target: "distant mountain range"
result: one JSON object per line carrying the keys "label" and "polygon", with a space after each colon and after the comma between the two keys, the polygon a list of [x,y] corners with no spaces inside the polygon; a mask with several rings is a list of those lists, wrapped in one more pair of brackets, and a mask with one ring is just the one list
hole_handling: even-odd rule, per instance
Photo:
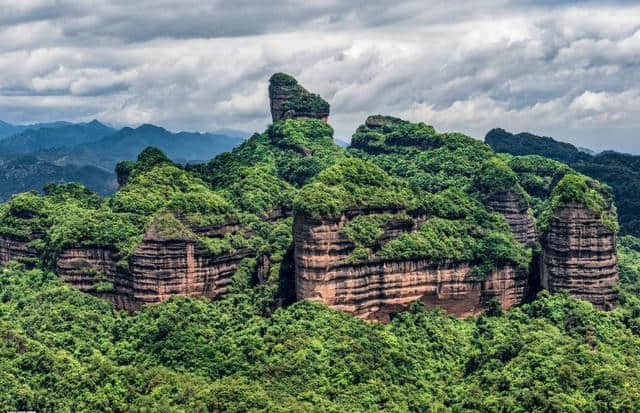
{"label": "distant mountain range", "polygon": [[0,199],[5,200],[14,194],[34,190],[40,191],[49,182],[80,182],[101,195],[106,195],[115,191],[118,186],[114,174],[91,165],[77,166],[58,166],[46,161],[41,160],[31,155],[27,155],[6,161],[0,161]]}
{"label": "distant mountain range", "polygon": [[43,127],[35,129],[28,129],[0,140],[0,154],[4,157],[13,157],[17,155],[27,154],[54,148],[69,148],[101,139],[106,136],[115,133],[114,129],[95,120],[91,122],[79,124],[69,124],[53,127]]}
{"label": "distant mountain range", "polygon": [[56,122],[25,125],[14,125],[0,121],[0,200],[5,200],[15,193],[31,190],[40,190],[47,182],[80,182],[101,195],[112,193],[117,187],[113,171],[117,162],[124,160],[135,160],[138,154],[147,146],[157,147],[178,163],[196,163],[208,160],[219,153],[228,151],[241,143],[249,135],[241,131],[227,130],[222,133],[201,133],[185,132],[173,133],[163,128],[148,124],[135,128],[126,127],[118,130],[94,120],[87,123]]}
{"label": "distant mountain range", "polygon": [[71,124],[70,122],[58,121],[56,122],[40,123],[25,125],[14,125],[6,122],[0,121],[0,139],[2,139],[29,129],[52,128],[69,125]]}
{"label": "distant mountain range", "polygon": [[550,137],[543,137],[528,133],[513,134],[502,129],[493,129],[486,134],[485,141],[496,152],[504,152],[516,155],[540,155],[564,162],[576,170],[610,185],[613,190],[621,227],[621,232],[640,236],[640,156],[610,151],[606,151],[595,154],[586,153],[583,148],[578,148],[571,144],[558,141]]}
{"label": "distant mountain range", "polygon": [[49,154],[47,158],[58,165],[70,165],[89,164],[97,166],[106,170],[113,171],[116,163],[122,160],[135,160],[137,156],[145,147],[152,146],[159,148],[174,161],[179,163],[196,162],[207,160],[222,152],[229,151],[241,143],[245,139],[223,135],[186,132],[172,133],[163,128],[149,124],[145,124],[135,129],[126,127],[112,134],[107,135],[96,141],[81,144],[54,154]]}

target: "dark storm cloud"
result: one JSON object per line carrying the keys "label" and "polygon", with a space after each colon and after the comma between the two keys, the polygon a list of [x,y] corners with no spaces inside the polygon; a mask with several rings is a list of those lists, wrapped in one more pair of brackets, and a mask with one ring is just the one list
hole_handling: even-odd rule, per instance
{"label": "dark storm cloud", "polygon": [[[57,119],[83,120],[95,117],[117,124],[157,123],[174,129],[205,130],[228,127],[259,131],[268,123],[267,79],[275,70],[293,73],[304,85],[326,97],[332,104],[332,122],[339,137],[346,138],[369,113],[387,113],[429,122],[441,129],[455,129],[481,137],[492,126],[557,135],[595,148],[612,147],[640,152],[640,144],[629,139],[640,124],[640,36],[639,7],[628,1],[394,1],[233,1],[159,0],[121,1],[24,0],[3,5],[0,21],[0,118],[9,121],[33,121]],[[605,141],[599,139],[607,128],[616,131]]]}

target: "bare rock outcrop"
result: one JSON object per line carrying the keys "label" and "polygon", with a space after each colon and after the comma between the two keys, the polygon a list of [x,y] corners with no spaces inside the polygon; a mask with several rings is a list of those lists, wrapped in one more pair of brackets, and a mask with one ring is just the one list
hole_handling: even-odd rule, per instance
{"label": "bare rock outcrop", "polygon": [[276,73],[270,79],[269,94],[272,118],[274,122],[287,119],[307,118],[316,119],[320,119],[327,123],[330,109],[329,104],[318,95],[309,92],[305,88],[298,84],[297,80],[291,76],[283,73]]}
{"label": "bare rock outcrop", "polygon": [[27,246],[27,242],[3,236],[0,236],[0,266],[4,266],[10,261],[20,261],[34,259],[37,257],[37,253]]}
{"label": "bare rock outcrop", "polygon": [[488,201],[488,205],[492,210],[502,214],[509,225],[515,239],[522,244],[526,246],[530,246],[534,244],[536,240],[536,232],[534,220],[529,212],[529,206],[527,201],[521,195],[514,191],[495,193]]}
{"label": "bare rock outcrop", "polygon": [[579,203],[571,203],[557,209],[549,224],[549,228],[542,237],[541,278],[541,286],[551,292],[565,291],[574,297],[588,301],[601,309],[609,309],[615,306],[617,296],[614,288],[618,280],[616,241],[616,233],[604,224],[600,215]]}
{"label": "bare rock outcrop", "polygon": [[[401,310],[412,302],[420,301],[429,306],[440,307],[458,316],[465,317],[483,312],[487,303],[495,297],[505,309],[522,302],[527,293],[528,271],[506,265],[499,268],[493,268],[490,274],[481,280],[476,280],[471,276],[472,264],[467,262],[437,261],[423,259],[386,261],[378,258],[352,263],[348,258],[355,247],[340,230],[352,218],[347,213],[337,220],[320,220],[296,214],[294,227],[296,279],[296,294],[298,299],[319,300],[330,306],[366,319],[388,320],[390,314]],[[396,237],[398,232],[412,229],[391,225],[380,239]],[[414,228],[424,221],[425,217],[415,217]]]}
{"label": "bare rock outcrop", "polygon": [[[116,307],[132,311],[145,304],[163,302],[173,295],[184,296],[213,298],[225,293],[235,270],[244,258],[255,255],[255,251],[245,248],[219,254],[213,254],[194,240],[178,237],[169,238],[160,236],[151,226],[142,241],[127,260],[121,260],[116,251],[104,248],[73,247],[65,249],[59,254],[56,264],[56,272],[66,282],[81,290],[112,301]],[[240,223],[232,222],[220,226],[200,229],[200,234],[212,237],[223,237],[226,233],[241,231]]]}

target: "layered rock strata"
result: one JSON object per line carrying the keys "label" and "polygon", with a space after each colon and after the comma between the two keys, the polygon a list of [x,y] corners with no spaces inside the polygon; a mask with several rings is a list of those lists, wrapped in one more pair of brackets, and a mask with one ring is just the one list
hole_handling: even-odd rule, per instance
{"label": "layered rock strata", "polygon": [[[505,309],[521,302],[527,294],[528,272],[524,270],[509,266],[494,268],[489,275],[482,280],[475,280],[470,276],[471,264],[467,262],[437,261],[423,259],[386,261],[376,258],[357,263],[350,263],[348,258],[355,245],[340,230],[351,218],[346,214],[338,220],[328,221],[318,220],[301,215],[296,215],[294,226],[296,281],[296,295],[299,300],[306,299],[319,300],[330,306],[350,313],[362,318],[386,321],[390,314],[399,311],[412,302],[420,301],[429,306],[440,307],[451,313],[462,317],[480,313],[491,299],[497,299]],[[392,238],[409,229],[391,225],[380,240]],[[413,227],[418,227],[425,217],[416,217]]]}
{"label": "layered rock strata", "polygon": [[278,73],[272,76],[270,80],[269,90],[270,106],[273,122],[288,119],[320,119],[327,123],[330,109],[329,104],[318,95],[311,93],[299,84],[296,79],[286,74]]}
{"label": "layered rock strata", "polygon": [[616,234],[604,225],[599,214],[588,209],[582,204],[573,203],[563,206],[556,210],[547,230],[542,238],[542,249],[540,278],[542,287],[552,292],[567,291],[571,296],[591,302],[599,309],[609,309],[615,306],[617,299],[615,288],[618,278],[616,242]]}
{"label": "layered rock strata", "polygon": [[27,242],[0,236],[0,266],[6,265],[10,261],[22,261],[26,259],[35,259],[37,256],[36,252],[31,249],[27,246]]}
{"label": "layered rock strata", "polygon": [[529,212],[529,206],[527,201],[519,194],[513,191],[494,194],[488,201],[488,205],[492,210],[502,214],[509,225],[515,239],[523,245],[530,246],[534,244],[536,240],[536,232],[534,220]]}
{"label": "layered rock strata", "polygon": [[[111,249],[78,247],[68,248],[59,254],[56,265],[58,275],[65,281],[81,290],[112,301],[117,307],[131,311],[138,309],[141,305],[166,301],[171,295],[213,298],[225,293],[235,270],[244,258],[256,254],[250,249],[239,249],[229,253],[214,255],[195,241],[187,239],[167,239],[157,235],[151,227],[141,242],[128,260],[120,261],[117,253]],[[217,227],[201,229],[199,233],[210,237],[220,237],[229,232],[237,232],[241,229],[238,223],[230,223]]]}

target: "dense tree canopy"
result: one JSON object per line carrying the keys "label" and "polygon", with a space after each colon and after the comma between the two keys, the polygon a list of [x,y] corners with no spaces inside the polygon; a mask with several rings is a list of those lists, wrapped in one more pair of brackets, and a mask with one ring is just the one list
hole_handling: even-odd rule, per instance
{"label": "dense tree canopy", "polygon": [[[607,151],[594,155],[582,152],[573,145],[555,140],[549,137],[541,137],[528,133],[512,134],[501,129],[494,129],[487,134],[485,140],[496,152],[503,152],[516,155],[539,155],[535,162],[539,167],[543,164],[550,165],[554,160],[566,163],[572,168],[581,173],[598,180],[610,186],[615,197],[621,232],[634,235],[640,237],[640,219],[637,214],[640,209],[640,156]],[[526,187],[530,184],[536,185],[543,182],[534,182],[528,180],[522,184]],[[524,158],[535,159],[530,157]]]}
{"label": "dense tree canopy", "polygon": [[[142,152],[136,163],[121,163],[117,170],[122,186],[114,196],[102,199],[79,184],[48,185],[43,196],[25,192],[0,205],[0,236],[29,241],[42,262],[11,263],[0,270],[0,405],[7,410],[70,411],[370,412],[467,412],[478,411],[621,412],[640,411],[640,240],[629,236],[620,238],[620,307],[610,312],[597,311],[589,303],[542,292],[535,300],[504,313],[495,305],[483,316],[460,320],[417,304],[394,316],[389,324],[372,324],[312,302],[292,303],[292,210],[314,219],[339,219],[345,211],[352,214],[340,231],[355,247],[349,258],[353,263],[375,257],[382,260],[427,258],[470,262],[479,278],[493,267],[507,263],[527,267],[534,252],[516,242],[503,216],[489,209],[488,199],[504,191],[514,192],[530,205],[540,223],[564,203],[581,202],[601,214],[606,224],[615,224],[610,190],[559,162],[536,156],[496,156],[487,145],[458,133],[438,133],[432,126],[376,115],[358,129],[347,151],[333,144],[331,127],[316,119],[279,120],[232,151],[203,164],[179,167],[153,147]],[[116,311],[112,305],[66,286],[50,270],[54,255],[68,245],[102,246],[116,249],[125,261],[148,230],[163,239],[195,239],[214,255],[249,246],[257,253],[243,261],[234,273],[226,295],[216,301],[176,297],[132,314]],[[247,230],[218,237],[198,236],[200,228],[232,221]],[[410,224],[419,215],[423,221],[414,229],[382,242],[381,237],[389,223]],[[255,278],[258,257],[267,254],[271,265],[265,281]],[[97,291],[109,291],[114,287],[105,282],[94,286]]]}
{"label": "dense tree canopy", "polygon": [[115,311],[110,304],[65,286],[50,272],[10,265],[0,272],[0,405],[11,410],[61,411],[68,410],[117,411],[321,411],[461,411],[557,411],[598,412],[635,411],[640,408],[640,303],[636,260],[630,267],[623,258],[623,268],[630,273],[622,287],[623,306],[612,312],[597,311],[589,304],[561,295],[540,294],[537,300],[500,315],[459,320],[417,304],[385,325],[368,323],[318,304],[302,302],[276,310],[273,290],[260,286],[249,287],[239,276],[234,282],[237,289],[218,301],[178,298],[143,309],[132,315]]}

